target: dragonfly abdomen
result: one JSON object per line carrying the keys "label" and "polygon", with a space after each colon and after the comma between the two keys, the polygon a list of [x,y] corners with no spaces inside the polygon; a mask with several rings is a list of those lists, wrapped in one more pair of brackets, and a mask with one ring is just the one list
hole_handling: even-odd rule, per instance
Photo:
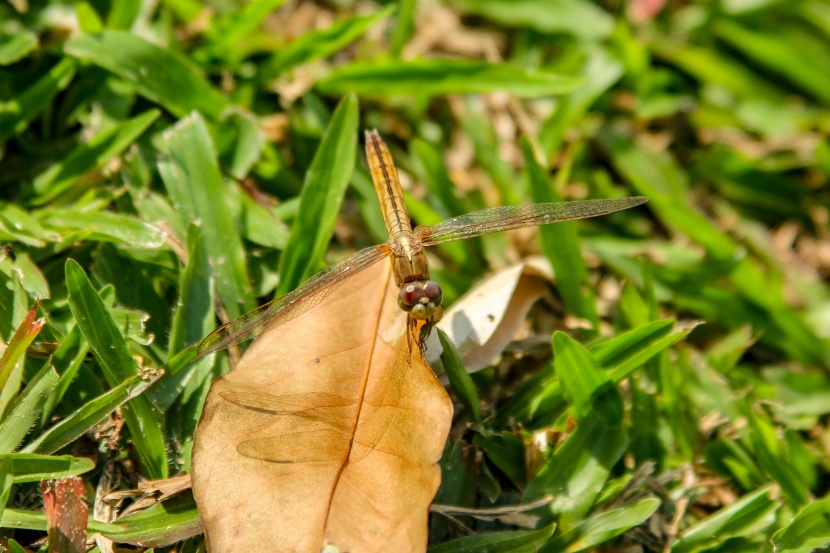
{"label": "dragonfly abdomen", "polygon": [[403,198],[403,194],[398,174],[388,149],[377,133],[377,131],[366,131],[366,150],[369,167],[384,218],[384,222],[392,242],[398,244],[403,239],[412,238],[412,229],[410,219]]}

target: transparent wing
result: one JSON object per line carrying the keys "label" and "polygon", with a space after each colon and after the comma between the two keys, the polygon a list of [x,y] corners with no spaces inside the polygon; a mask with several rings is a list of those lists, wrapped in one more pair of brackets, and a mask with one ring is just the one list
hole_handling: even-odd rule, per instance
{"label": "transparent wing", "polygon": [[198,346],[198,358],[254,338],[269,330],[295,318],[313,308],[336,290],[352,276],[391,253],[389,244],[382,244],[361,250],[315,275],[291,292],[259,307],[222,326],[206,337]]}
{"label": "transparent wing", "polygon": [[599,216],[636,206],[646,202],[648,198],[641,196],[627,198],[586,200],[578,201],[494,207],[455,217],[432,226],[418,227],[414,231],[416,236],[424,246],[439,244],[523,227],[536,226]]}

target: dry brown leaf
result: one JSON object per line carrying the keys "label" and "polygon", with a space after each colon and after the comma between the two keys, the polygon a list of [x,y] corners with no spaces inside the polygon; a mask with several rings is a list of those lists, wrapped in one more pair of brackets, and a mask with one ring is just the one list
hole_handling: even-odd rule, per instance
{"label": "dry brown leaf", "polygon": [[452,419],[452,405],[446,393],[422,357],[415,342],[406,339],[405,318],[396,306],[397,293],[388,263],[378,263],[355,276],[313,310],[260,337],[245,354],[236,369],[212,383],[195,437],[192,472],[193,490],[202,517],[210,549],[215,552],[246,551],[302,552],[337,551],[354,553],[424,551],[427,547],[427,510],[440,482],[439,461]]}
{"label": "dry brown leaf", "polygon": [[[538,259],[532,259],[497,273],[478,285],[452,305],[444,314],[437,326],[446,333],[455,347],[467,371],[474,372],[486,367],[505,347],[514,337],[523,323],[530,308],[547,290],[547,284],[550,280],[550,267]],[[437,364],[442,348],[434,334],[427,343],[427,358],[430,363]]]}
{"label": "dry brown leaf", "polygon": [[139,496],[152,498],[156,500],[163,500],[169,497],[191,488],[191,477],[188,473],[161,480],[143,480],[139,481],[136,489],[117,490],[107,493],[104,499],[107,501],[119,501],[125,499]]}
{"label": "dry brown leaf", "polygon": [[[96,491],[93,512],[93,520],[108,523],[114,521],[117,516],[117,509],[115,505],[107,502],[104,497],[113,490],[114,485],[113,482],[115,478],[115,467],[113,459],[109,458],[105,464]],[[102,553],[113,553],[113,541],[105,536],[95,533],[92,537],[97,546]]]}
{"label": "dry brown leaf", "polygon": [[119,513],[119,519],[149,508],[185,490],[191,489],[191,477],[189,473],[161,480],[139,481],[137,489],[116,490],[105,494],[102,500],[108,505],[118,505],[124,500],[130,498],[138,498]]}
{"label": "dry brown leaf", "polygon": [[86,491],[82,477],[71,477],[70,478],[41,482],[41,488],[43,497],[44,511],[47,520],[48,546],[48,551],[57,551],[69,553],[86,551],[88,508],[86,501]]}

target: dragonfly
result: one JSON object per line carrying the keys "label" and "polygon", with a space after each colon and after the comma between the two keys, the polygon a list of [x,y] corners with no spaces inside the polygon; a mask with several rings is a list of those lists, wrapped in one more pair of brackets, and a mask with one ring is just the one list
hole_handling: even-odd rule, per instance
{"label": "dragonfly", "polygon": [[370,171],[389,237],[388,242],[362,249],[315,275],[291,292],[259,307],[220,327],[204,339],[197,348],[199,358],[254,338],[295,318],[317,306],[354,275],[385,258],[390,257],[396,284],[400,289],[397,300],[398,306],[407,313],[410,321],[425,321],[431,325],[440,314],[443,295],[440,285],[430,278],[424,247],[520,228],[537,226],[604,215],[645,203],[648,199],[642,196],[611,199],[600,199],[494,207],[451,218],[435,225],[412,227],[397,171],[388,148],[376,130],[366,130],[365,147]]}

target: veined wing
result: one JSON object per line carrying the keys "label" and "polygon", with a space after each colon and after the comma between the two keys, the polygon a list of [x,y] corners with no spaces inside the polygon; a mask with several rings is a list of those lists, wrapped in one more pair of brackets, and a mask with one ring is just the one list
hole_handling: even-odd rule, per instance
{"label": "veined wing", "polygon": [[359,251],[315,275],[291,292],[259,307],[222,326],[206,337],[199,345],[197,359],[209,354],[254,338],[271,329],[297,317],[318,305],[351,277],[391,253],[391,247],[387,244],[380,244]]}
{"label": "veined wing", "polygon": [[432,226],[417,227],[414,232],[417,239],[425,246],[439,244],[523,227],[536,226],[599,216],[636,206],[646,202],[648,198],[640,196],[626,198],[585,200],[577,201],[494,207],[455,217]]}

